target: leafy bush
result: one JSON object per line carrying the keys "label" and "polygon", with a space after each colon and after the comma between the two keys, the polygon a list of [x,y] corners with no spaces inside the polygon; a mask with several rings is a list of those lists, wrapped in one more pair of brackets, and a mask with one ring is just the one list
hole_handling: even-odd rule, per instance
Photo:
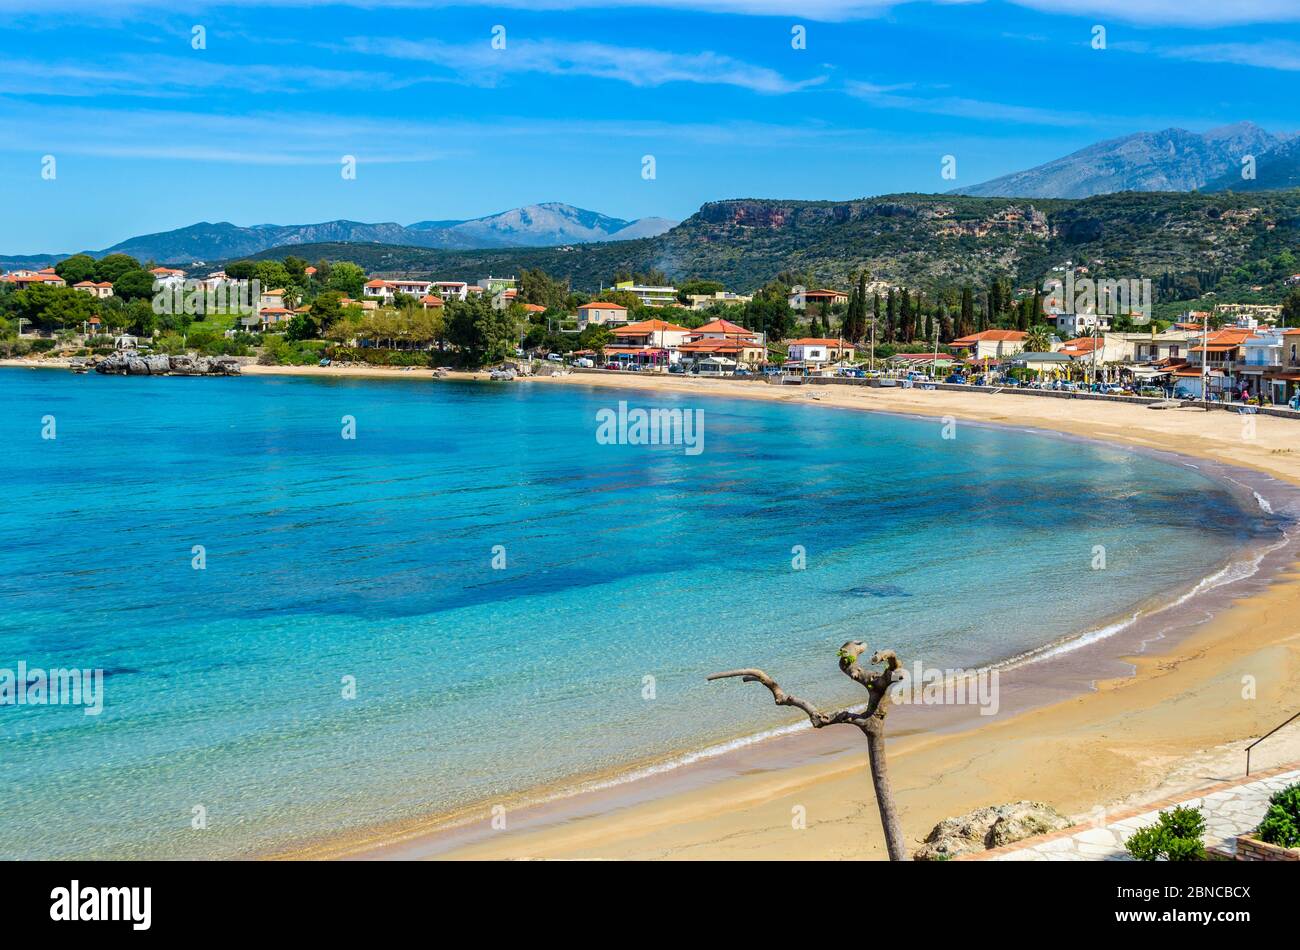
{"label": "leafy bush", "polygon": [[1207,857],[1201,840],[1207,826],[1200,809],[1178,806],[1168,812],[1161,812],[1157,823],[1138,830],[1126,841],[1125,846],[1131,856],[1140,861],[1154,861],[1162,859],[1170,861],[1192,861],[1203,860]]}
{"label": "leafy bush", "polygon": [[414,366],[425,367],[433,365],[433,352],[417,350],[397,350],[335,346],[328,349],[325,354],[334,361],[360,362],[382,366]]}
{"label": "leafy bush", "polygon": [[261,365],[310,365],[318,363],[325,351],[327,344],[322,341],[289,341],[280,336],[267,335],[263,341],[263,349],[258,361]]}
{"label": "leafy bush", "polygon": [[1271,796],[1269,809],[1255,832],[1262,841],[1286,848],[1294,848],[1300,845],[1300,782],[1289,786]]}

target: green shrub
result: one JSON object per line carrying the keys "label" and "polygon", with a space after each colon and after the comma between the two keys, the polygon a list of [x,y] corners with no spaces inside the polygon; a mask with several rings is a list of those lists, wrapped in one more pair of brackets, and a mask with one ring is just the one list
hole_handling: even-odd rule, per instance
{"label": "green shrub", "polygon": [[288,341],[283,336],[267,334],[262,341],[263,347],[258,362],[263,365],[311,365],[319,362],[328,344],[323,341]]}
{"label": "green shrub", "polygon": [[1293,848],[1300,846],[1300,782],[1289,786],[1271,796],[1269,808],[1255,833],[1262,841],[1282,847]]}
{"label": "green shrub", "polygon": [[371,365],[388,366],[412,366],[427,367],[433,365],[433,353],[429,351],[413,350],[395,350],[371,348],[332,346],[325,353],[332,361],[363,362]]}
{"label": "green shrub", "polygon": [[1167,812],[1161,812],[1157,823],[1138,830],[1125,843],[1126,850],[1138,861],[1154,861],[1162,859],[1170,861],[1190,861],[1205,860],[1206,856],[1202,840],[1207,825],[1200,809],[1178,806]]}

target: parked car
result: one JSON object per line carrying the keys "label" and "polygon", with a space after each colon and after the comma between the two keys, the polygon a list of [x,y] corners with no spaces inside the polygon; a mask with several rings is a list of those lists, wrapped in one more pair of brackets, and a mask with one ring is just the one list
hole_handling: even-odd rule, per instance
{"label": "parked car", "polygon": [[684,374],[686,371],[684,366],[680,364],[669,365],[668,372],[674,374]]}
{"label": "parked car", "polygon": [[753,375],[747,367],[742,366],[738,366],[733,373],[734,376],[749,376]]}
{"label": "parked car", "polygon": [[966,384],[967,378],[960,374],[951,374],[943,380],[947,383],[954,384]]}
{"label": "parked car", "polygon": [[551,353],[547,355],[547,360],[550,361],[559,363],[563,363],[563,356],[558,353]]}
{"label": "parked car", "polygon": [[585,368],[591,368],[595,366],[594,361],[586,357],[582,357],[575,360],[575,365]]}

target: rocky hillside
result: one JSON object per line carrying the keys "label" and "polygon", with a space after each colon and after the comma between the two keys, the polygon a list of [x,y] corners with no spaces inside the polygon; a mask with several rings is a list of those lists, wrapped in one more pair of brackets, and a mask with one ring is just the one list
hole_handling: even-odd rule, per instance
{"label": "rocky hillside", "polygon": [[538,267],[591,291],[620,271],[661,269],[678,282],[688,277],[718,279],[734,290],[751,291],[785,270],[810,272],[818,282],[845,288],[851,274],[865,265],[876,278],[912,285],[985,284],[994,277],[1012,275],[1020,285],[1040,284],[1050,268],[1065,261],[1102,261],[1108,274],[1154,278],[1166,272],[1225,270],[1300,248],[1300,190],[1250,194],[1126,193],[1078,200],[977,198],[951,195],[897,195],[841,202],[746,199],[711,202],[669,232],[650,239],[563,247],[476,251],[438,251],[378,244],[315,245],[265,252],[259,257],[277,257],[290,252],[309,258],[351,259],[375,272],[471,277]]}
{"label": "rocky hillside", "polygon": [[1039,166],[954,191],[955,195],[1078,198],[1125,191],[1192,191],[1240,168],[1243,155],[1262,156],[1288,142],[1288,136],[1273,134],[1247,121],[1198,133],[1175,128],[1154,132],[1142,132],[1098,143]]}

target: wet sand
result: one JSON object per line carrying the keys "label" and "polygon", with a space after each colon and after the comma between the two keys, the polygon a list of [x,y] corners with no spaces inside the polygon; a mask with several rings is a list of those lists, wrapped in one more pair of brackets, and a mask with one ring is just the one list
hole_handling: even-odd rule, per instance
{"label": "wet sand", "polygon": [[[1140,620],[1116,636],[1004,674],[1002,713],[982,720],[975,712],[901,706],[890,713],[889,765],[906,835],[915,844],[938,820],[988,804],[1026,798],[1047,801],[1068,814],[1086,817],[1097,807],[1123,807],[1243,774],[1245,745],[1300,709],[1300,567],[1290,546],[1268,555],[1258,574]],[[593,858],[704,859],[885,858],[861,735],[850,727],[795,731],[647,777],[524,808],[507,802],[505,829],[494,829],[486,804],[459,815],[453,828],[443,816],[316,843],[284,856],[376,858]],[[1247,491],[1268,496],[1300,486],[1300,420],[1191,409],[1156,411],[1139,405],[981,393],[812,385],[787,388],[753,381],[685,379],[671,376],[576,374],[520,380],[506,385],[581,385],[623,390],[618,399],[658,391],[735,398],[759,398],[952,419],[962,421],[1039,429],[1203,460]],[[314,367],[246,367],[248,375],[400,378],[435,386],[430,370]],[[1300,727],[1292,727],[1257,747],[1251,761],[1257,769],[1300,760]],[[759,685],[719,683],[719,702],[752,704],[757,724],[772,700]],[[827,644],[827,679],[836,678],[835,644]],[[791,827],[796,806],[806,813],[806,829]],[[486,378],[486,374],[454,373],[452,379]]]}
{"label": "wet sand", "polygon": [[[1122,633],[1003,674],[1001,713],[985,720],[972,711],[899,706],[891,713],[890,768],[906,834],[916,844],[937,821],[984,805],[1026,798],[1046,801],[1068,814],[1085,817],[1098,807],[1119,807],[1234,777],[1244,771],[1244,745],[1300,709],[1300,568],[1293,543],[1267,555],[1258,574],[1141,618]],[[453,827],[441,816],[305,847],[292,857],[504,859],[517,858],[721,859],[885,858],[861,735],[850,727],[798,731],[633,781],[522,808],[506,803],[505,829],[494,828],[486,805],[459,816]],[[654,391],[805,402],[835,406],[1039,429],[1203,460],[1211,472],[1235,481],[1244,492],[1293,498],[1300,481],[1300,421],[1256,415],[1248,423],[1234,412],[1148,409],[1141,405],[980,393],[831,386],[782,387],[747,381],[579,374],[517,381],[509,385],[584,385],[647,393]],[[1300,728],[1281,733],[1255,750],[1255,769],[1300,760]],[[771,698],[757,685],[719,684],[719,702],[754,704],[757,720]],[[827,644],[827,681],[840,675],[835,667],[835,644]],[[807,828],[791,827],[796,807],[806,814]]]}

